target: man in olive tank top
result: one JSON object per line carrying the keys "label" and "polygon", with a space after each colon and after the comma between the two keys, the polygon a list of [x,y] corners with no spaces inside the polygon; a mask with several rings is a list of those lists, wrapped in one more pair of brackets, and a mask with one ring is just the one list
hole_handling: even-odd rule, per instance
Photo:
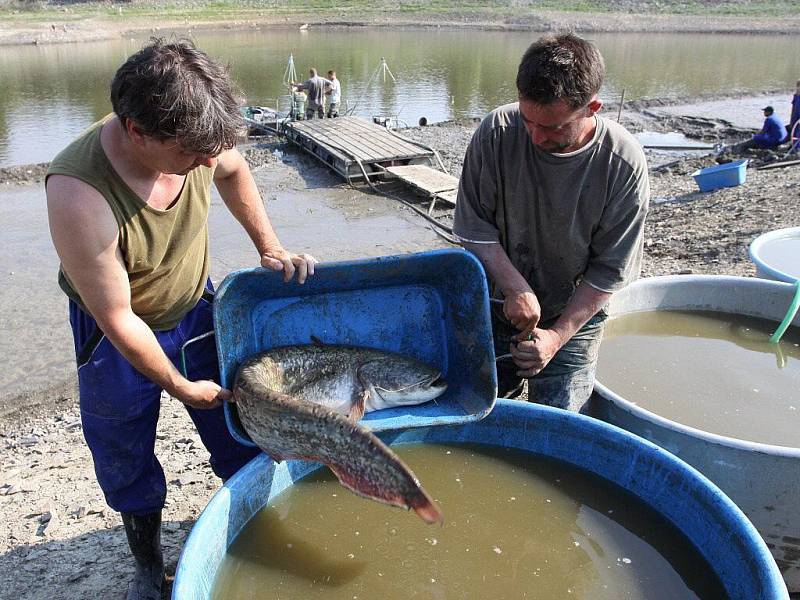
{"label": "man in olive tank top", "polygon": [[[120,512],[137,569],[127,598],[160,599],[164,570],[160,541],[161,512],[167,495],[164,473],[153,451],[162,389],[185,404],[210,455],[212,468],[220,478],[227,479],[258,452],[237,443],[227,431],[220,403],[232,395],[220,386],[214,340],[210,298],[214,295],[209,278],[208,218],[211,182],[254,243],[261,265],[303,283],[314,271],[314,258],[285,251],[274,232],[249,168],[234,146],[243,124],[227,70],[186,40],[168,44],[156,39],[121,65],[110,86],[113,113],[89,128],[55,158],[47,174],[46,187],[51,236],[61,261],[59,284],[68,296],[78,369],[81,414],[85,438],[92,453],[96,475],[109,506]],[[177,369],[181,346],[198,337],[199,341],[186,347],[186,378]]]}

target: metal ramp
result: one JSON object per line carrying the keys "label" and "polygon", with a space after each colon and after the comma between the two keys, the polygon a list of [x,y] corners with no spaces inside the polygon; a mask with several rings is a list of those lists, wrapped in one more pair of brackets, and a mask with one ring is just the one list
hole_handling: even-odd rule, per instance
{"label": "metal ramp", "polygon": [[284,122],[282,132],[288,139],[323,162],[347,180],[364,179],[369,183],[372,176],[382,176],[389,167],[412,165],[434,165],[441,162],[435,150],[405,138],[386,128],[357,117],[349,116],[330,119],[318,119]]}

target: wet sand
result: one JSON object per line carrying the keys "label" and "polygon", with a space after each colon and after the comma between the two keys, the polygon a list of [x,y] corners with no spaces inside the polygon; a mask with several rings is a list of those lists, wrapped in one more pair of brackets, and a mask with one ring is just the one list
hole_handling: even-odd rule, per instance
{"label": "wet sand", "polygon": [[780,94],[766,94],[744,98],[736,97],[679,104],[675,106],[661,107],[655,111],[673,115],[691,115],[704,118],[724,120],[736,127],[759,130],[764,122],[762,107],[773,106],[777,115],[784,117],[787,123],[791,110],[791,91]]}

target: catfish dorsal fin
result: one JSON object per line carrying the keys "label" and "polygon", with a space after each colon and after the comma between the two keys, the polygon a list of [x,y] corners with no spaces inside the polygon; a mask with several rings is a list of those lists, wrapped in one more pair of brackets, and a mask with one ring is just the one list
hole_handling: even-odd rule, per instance
{"label": "catfish dorsal fin", "polygon": [[321,339],[316,336],[312,334],[310,337],[311,341],[313,345],[321,346],[325,346]]}

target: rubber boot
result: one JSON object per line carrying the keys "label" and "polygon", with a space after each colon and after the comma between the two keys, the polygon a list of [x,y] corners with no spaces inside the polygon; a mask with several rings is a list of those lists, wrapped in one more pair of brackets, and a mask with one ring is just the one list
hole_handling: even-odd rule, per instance
{"label": "rubber boot", "polygon": [[160,537],[161,525],[161,512],[141,516],[125,513],[121,513],[130,549],[136,563],[136,570],[134,578],[128,587],[127,600],[161,600],[161,590],[164,579],[164,568]]}

